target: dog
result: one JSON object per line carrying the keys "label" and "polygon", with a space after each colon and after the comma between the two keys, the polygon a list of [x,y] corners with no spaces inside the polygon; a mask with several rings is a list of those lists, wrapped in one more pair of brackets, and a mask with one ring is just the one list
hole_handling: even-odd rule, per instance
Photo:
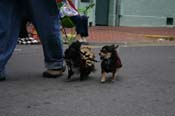
{"label": "dog", "polygon": [[106,82],[106,73],[112,73],[112,77],[111,81],[114,82],[116,79],[116,74],[119,68],[120,69],[122,67],[122,63],[117,51],[117,48],[120,46],[118,45],[106,45],[105,47],[104,45],[100,51],[99,55],[101,60],[101,69],[102,73],[101,80],[102,83]]}
{"label": "dog", "polygon": [[84,46],[81,45],[83,44],[78,41],[73,42],[67,49],[66,48],[64,55],[65,53],[64,57],[66,64],[68,68],[68,75],[67,80],[70,80],[73,74],[76,72],[80,74],[80,81],[87,79],[90,73],[94,71],[95,71],[95,64],[96,60],[95,59],[95,55],[92,51],[90,47]]}

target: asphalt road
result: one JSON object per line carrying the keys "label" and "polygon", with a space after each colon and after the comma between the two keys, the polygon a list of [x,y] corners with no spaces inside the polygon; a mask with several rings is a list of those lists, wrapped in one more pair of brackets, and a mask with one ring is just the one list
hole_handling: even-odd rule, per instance
{"label": "asphalt road", "polygon": [[[102,84],[99,82],[100,76],[100,63],[96,64],[97,71],[91,75],[89,79],[80,83],[75,76],[73,82],[65,82],[67,74],[66,72],[62,77],[55,79],[49,79],[41,77],[42,71],[45,71],[41,46],[37,45],[29,46],[24,46],[22,45],[17,47],[12,57],[7,66],[8,78],[6,82],[0,82],[0,116],[174,116],[175,114],[175,46],[170,46],[132,47],[120,47],[120,55],[124,66],[118,75],[117,81],[113,83],[109,82]],[[94,50],[98,55],[99,48],[95,48]],[[110,77],[109,73],[108,77]]]}

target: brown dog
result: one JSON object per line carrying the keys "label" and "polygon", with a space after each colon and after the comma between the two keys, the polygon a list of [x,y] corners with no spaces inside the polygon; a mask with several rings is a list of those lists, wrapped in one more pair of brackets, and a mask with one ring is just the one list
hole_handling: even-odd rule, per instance
{"label": "brown dog", "polygon": [[122,64],[120,58],[116,49],[120,46],[118,45],[109,45],[111,46],[106,46],[102,47],[102,48],[99,54],[102,61],[101,64],[101,68],[102,74],[101,81],[103,84],[106,80],[106,73],[112,73],[112,77],[111,81],[115,81],[116,77],[116,74],[117,70],[121,68],[122,66]]}
{"label": "brown dog", "polygon": [[86,79],[88,78],[90,73],[95,71],[95,64],[96,60],[95,59],[95,55],[92,51],[91,48],[84,46],[81,45],[83,44],[77,41],[75,42],[73,42],[65,51],[65,56],[64,56],[68,70],[68,75],[67,80],[70,80],[73,74],[75,73],[79,73],[80,75],[80,79],[81,81]]}

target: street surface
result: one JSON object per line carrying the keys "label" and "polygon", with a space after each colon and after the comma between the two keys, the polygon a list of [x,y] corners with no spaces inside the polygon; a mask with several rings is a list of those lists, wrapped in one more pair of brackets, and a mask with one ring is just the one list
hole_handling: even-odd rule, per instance
{"label": "street surface", "polygon": [[[14,53],[7,66],[8,77],[6,81],[0,83],[0,116],[175,116],[175,46],[130,46],[120,45],[119,53],[123,63],[123,67],[118,74],[117,81],[113,83],[109,82],[102,84],[100,82],[100,63],[95,64],[97,71],[91,74],[88,80],[81,82],[75,76],[72,82],[66,82],[67,72],[61,78],[51,79],[43,78],[42,73],[45,69],[43,59],[42,49],[40,45],[18,45]],[[98,61],[99,59],[98,53],[100,49],[99,47],[94,47],[93,49],[96,53]],[[110,77],[109,73],[108,77]]]}

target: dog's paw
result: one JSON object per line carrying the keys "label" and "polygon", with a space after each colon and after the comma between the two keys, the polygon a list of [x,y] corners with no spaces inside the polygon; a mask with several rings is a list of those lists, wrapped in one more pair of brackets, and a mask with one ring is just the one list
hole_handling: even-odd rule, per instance
{"label": "dog's paw", "polygon": [[100,81],[101,83],[105,83],[106,81],[105,77],[104,79],[103,77]]}

